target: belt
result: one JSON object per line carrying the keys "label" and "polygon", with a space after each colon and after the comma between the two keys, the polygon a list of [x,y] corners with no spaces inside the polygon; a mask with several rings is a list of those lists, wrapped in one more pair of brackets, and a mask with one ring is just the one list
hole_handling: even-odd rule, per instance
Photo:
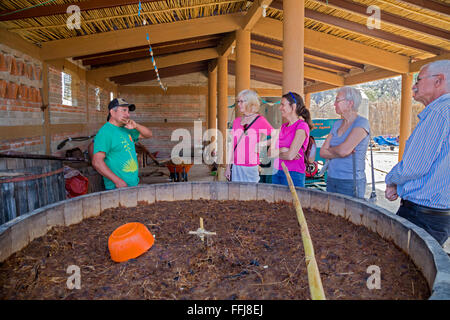
{"label": "belt", "polygon": [[401,199],[401,206],[412,209],[416,210],[419,212],[427,214],[441,215],[446,216],[450,216],[450,209],[443,209],[433,208],[416,204],[412,202],[407,200]]}

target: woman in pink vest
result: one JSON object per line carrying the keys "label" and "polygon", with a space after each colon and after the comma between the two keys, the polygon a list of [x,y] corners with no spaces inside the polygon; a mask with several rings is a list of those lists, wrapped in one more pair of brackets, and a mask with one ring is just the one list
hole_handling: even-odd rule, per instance
{"label": "woman in pink vest", "polygon": [[260,162],[259,155],[259,142],[265,140],[267,136],[271,134],[273,128],[267,120],[262,116],[258,114],[260,106],[260,102],[258,94],[254,91],[250,90],[243,90],[238,96],[236,103],[236,107],[241,111],[242,115],[234,120],[232,129],[233,135],[233,148],[230,153],[232,161],[232,168],[230,163],[226,168],[225,175],[228,180],[235,182],[259,182],[259,166]]}
{"label": "woman in pink vest", "polygon": [[280,108],[282,117],[288,121],[282,125],[280,129],[278,140],[276,144],[278,149],[269,148],[269,156],[273,158],[276,157],[275,163],[275,167],[278,171],[272,176],[272,183],[284,185],[288,185],[286,176],[281,165],[282,161],[286,166],[296,187],[305,187],[305,173],[306,167],[304,159],[304,153],[308,145],[310,131],[313,127],[309,110],[305,106],[302,98],[296,93],[290,92],[282,96]]}

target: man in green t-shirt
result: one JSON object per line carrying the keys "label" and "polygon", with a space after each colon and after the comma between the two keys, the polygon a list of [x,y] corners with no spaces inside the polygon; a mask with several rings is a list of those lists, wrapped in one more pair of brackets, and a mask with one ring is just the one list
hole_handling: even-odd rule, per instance
{"label": "man in green t-shirt", "polygon": [[138,174],[138,163],[135,148],[135,143],[140,138],[150,138],[152,134],[151,130],[146,127],[141,125],[130,119],[129,112],[135,110],[135,104],[130,104],[120,98],[115,98],[109,103],[108,108],[109,112],[106,124],[102,126],[95,137],[92,164],[95,169],[103,176],[106,190],[118,188],[138,185],[139,181]]}

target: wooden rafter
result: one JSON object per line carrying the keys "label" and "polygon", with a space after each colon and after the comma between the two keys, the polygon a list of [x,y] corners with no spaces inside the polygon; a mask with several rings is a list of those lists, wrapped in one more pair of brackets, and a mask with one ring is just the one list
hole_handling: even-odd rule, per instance
{"label": "wooden rafter", "polygon": [[[409,47],[414,49],[432,53],[438,55],[445,51],[438,47],[400,36],[382,30],[366,28],[367,26],[344,19],[305,8],[305,18],[320,22],[364,35],[390,42],[400,45]],[[282,10],[282,2],[273,2],[272,6],[278,10]]]}
{"label": "wooden rafter", "polygon": [[[305,37],[305,47],[317,51],[346,59],[353,60],[357,62],[371,65],[400,73],[407,73],[409,69],[409,58],[404,56],[383,50],[333,36],[309,29],[305,29],[304,33]],[[282,22],[274,19],[266,18],[262,18],[257,24],[253,30],[254,33],[282,41],[283,37],[283,31]]]}
{"label": "wooden rafter", "polygon": [[[206,71],[208,67],[208,61],[198,61],[200,62],[189,63],[189,64],[173,66],[159,69],[160,78],[164,78],[196,72]],[[119,85],[124,85],[151,80],[155,80],[156,78],[155,72],[153,70],[144,71],[130,74],[123,75],[111,78],[110,80],[117,83]]]}
{"label": "wooden rafter", "polygon": [[305,9],[305,17],[317,21],[344,29],[374,38],[376,38],[412,48],[414,49],[432,53],[438,55],[444,50],[438,47],[400,36],[382,30],[374,29],[368,29],[366,25],[364,25],[333,16],[317,12],[309,9]]}
{"label": "wooden rafter", "polygon": [[[304,70],[304,76],[305,78],[319,81],[332,84],[338,86],[344,85],[344,78],[341,76],[335,73],[314,68],[305,65]],[[253,66],[259,67],[278,72],[282,72],[283,70],[282,61],[278,59],[271,57],[261,55],[256,53],[252,53],[250,59],[252,67]],[[230,60],[234,60],[236,58],[231,56]]]}
{"label": "wooden rafter", "polygon": [[[216,48],[207,48],[203,49],[193,50],[159,57],[157,60],[157,65],[158,69],[180,65],[184,65],[195,62],[213,59],[217,58],[219,56]],[[134,62],[130,62],[108,67],[103,67],[88,71],[87,74],[88,79],[99,79],[110,78],[126,74],[136,73],[140,71],[153,70],[154,68],[149,57],[146,59],[142,59]]]}
{"label": "wooden rafter", "polygon": [[251,31],[256,23],[261,18],[263,10],[262,6],[270,6],[272,0],[254,0],[252,5],[247,12],[242,27],[243,30],[246,30]]}
{"label": "wooden rafter", "polygon": [[236,30],[241,26],[243,16],[241,13],[208,17],[162,24],[145,26],[129,29],[106,32],[96,34],[42,43],[42,56],[44,60],[48,60],[93,54],[102,52],[122,49],[139,46],[147,44],[146,34],[151,35],[150,43],[155,43],[178,40],[195,37],[217,34],[231,32]]}
{"label": "wooden rafter", "polygon": [[[102,56],[95,58],[86,59],[82,60],[82,65],[88,65],[92,67],[97,67],[106,66],[110,64],[127,62],[127,61],[151,57],[150,56],[148,45],[144,47],[136,50],[132,50],[118,54],[111,55],[107,56]],[[161,55],[173,54],[197,49],[201,49],[217,47],[219,41],[212,39],[195,43],[182,43],[168,47],[160,46],[157,45],[152,47],[154,55],[157,59]]]}
{"label": "wooden rafter", "polygon": [[[389,23],[390,25],[397,26],[416,32],[419,32],[426,35],[436,37],[445,40],[450,40],[450,34],[447,30],[441,29],[436,26],[432,26],[412,20],[408,19],[402,17],[388,12],[384,10],[380,10],[380,14],[382,18],[382,23]],[[368,6],[358,3],[347,0],[312,0],[319,3],[323,3],[330,7],[341,10],[364,17],[369,17],[370,15],[367,11]]]}
{"label": "wooden rafter", "polygon": [[437,13],[445,15],[450,16],[450,5],[446,3],[430,0],[398,0],[396,1],[410,5],[416,6],[417,8],[424,9]]}
{"label": "wooden rafter", "polygon": [[[346,59],[341,58],[309,49],[305,47],[304,53],[311,56],[327,60],[333,63],[333,62],[348,66],[353,67],[360,69],[364,69],[364,64],[359,63]],[[282,41],[265,37],[258,34],[252,34],[251,37],[252,40],[280,47],[280,51],[283,45]]]}
{"label": "wooden rafter", "polygon": [[[89,0],[74,3],[64,4],[53,4],[42,6],[35,7],[30,9],[13,13],[15,10],[8,11],[4,11],[0,12],[0,21],[6,21],[30,18],[35,18],[39,17],[56,15],[67,14],[66,10],[70,5],[74,4],[78,6],[81,11],[95,10],[127,5],[138,4],[140,0]],[[141,0],[141,3],[154,2],[160,1],[162,0]]]}
{"label": "wooden rafter", "polygon": [[[336,65],[312,58],[305,56],[304,59],[304,63],[312,65],[318,67],[322,67],[328,69],[330,69],[335,72],[343,72],[347,73],[351,70],[350,69],[342,67]],[[282,52],[278,50],[271,48],[270,48],[255,44],[251,44],[251,49],[271,54],[277,56],[277,58],[282,59]]]}

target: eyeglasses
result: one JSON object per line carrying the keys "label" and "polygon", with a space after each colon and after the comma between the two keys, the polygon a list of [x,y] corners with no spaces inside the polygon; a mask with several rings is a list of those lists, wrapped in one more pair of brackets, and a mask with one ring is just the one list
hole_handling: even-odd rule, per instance
{"label": "eyeglasses", "polygon": [[417,77],[415,84],[416,85],[417,85],[419,81],[423,79],[432,77],[437,76],[438,76],[438,74],[434,74],[434,75],[425,76],[420,78],[421,77]]}
{"label": "eyeglasses", "polygon": [[335,99],[335,103],[338,103],[346,100],[345,97],[344,99],[336,100]]}
{"label": "eyeglasses", "polygon": [[237,100],[236,102],[237,104],[242,103],[248,102],[245,100]]}

